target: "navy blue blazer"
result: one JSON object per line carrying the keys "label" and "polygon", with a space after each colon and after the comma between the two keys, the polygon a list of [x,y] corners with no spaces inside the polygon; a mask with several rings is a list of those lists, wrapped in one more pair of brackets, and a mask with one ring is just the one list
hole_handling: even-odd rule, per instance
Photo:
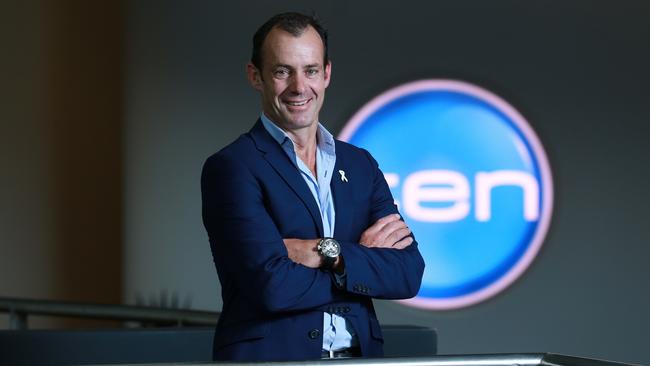
{"label": "navy blue blazer", "polygon": [[[331,273],[325,270],[308,268],[289,259],[283,238],[313,239],[323,237],[322,221],[317,204],[303,179],[286,154],[258,120],[251,130],[217,153],[208,158],[204,165],[201,179],[203,220],[208,234],[214,261],[222,288],[223,307],[214,338],[214,360],[303,360],[320,358],[323,332],[323,310],[344,316],[356,331],[363,357],[381,357],[383,340],[371,298],[395,299],[415,297],[420,285],[424,266],[416,241],[404,250],[368,248],[358,244],[362,232],[380,218],[398,212],[388,186],[376,162],[367,151],[336,140],[336,164],[331,186],[336,214],[334,237],[340,243],[345,265],[347,279],[344,288],[338,288]],[[341,179],[338,170],[344,170],[347,182]]]}

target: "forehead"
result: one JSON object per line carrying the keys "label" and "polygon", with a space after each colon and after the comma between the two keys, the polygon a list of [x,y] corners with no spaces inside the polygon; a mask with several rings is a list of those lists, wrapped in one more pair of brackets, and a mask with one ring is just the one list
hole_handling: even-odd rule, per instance
{"label": "forehead", "polygon": [[291,65],[296,64],[296,66],[310,64],[315,64],[322,65],[324,56],[324,45],[318,33],[309,25],[302,34],[297,37],[277,27],[273,28],[267,36],[263,44],[262,51],[263,55],[262,62],[267,65],[279,64],[279,63]]}

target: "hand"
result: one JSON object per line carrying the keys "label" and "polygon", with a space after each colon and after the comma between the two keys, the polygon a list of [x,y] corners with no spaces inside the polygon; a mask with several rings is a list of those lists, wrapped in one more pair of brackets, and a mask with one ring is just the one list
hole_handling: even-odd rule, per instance
{"label": "hand", "polygon": [[369,248],[386,248],[403,249],[412,244],[413,238],[410,236],[411,232],[405,222],[401,220],[399,214],[391,214],[380,219],[362,233],[360,240],[361,244]]}
{"label": "hand", "polygon": [[290,238],[288,239],[283,239],[285,245],[287,249],[289,259],[310,268],[319,268],[322,264],[323,260],[316,249],[319,239],[315,239],[307,240]]}

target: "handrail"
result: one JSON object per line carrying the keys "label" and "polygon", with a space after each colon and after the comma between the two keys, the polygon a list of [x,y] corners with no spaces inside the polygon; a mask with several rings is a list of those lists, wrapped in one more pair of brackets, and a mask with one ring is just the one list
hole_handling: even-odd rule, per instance
{"label": "handrail", "polygon": [[[445,355],[422,358],[358,358],[281,362],[222,362],[207,364],[208,365],[231,366],[639,366],[631,364],[548,353],[524,353],[520,354],[493,354],[471,355]],[[190,366],[194,364],[183,363],[183,365]],[[206,366],[205,362],[200,364]]]}
{"label": "handrail", "polygon": [[438,356],[423,358],[363,358],[331,359],[302,361],[258,362],[219,362],[218,366],[332,366],[404,366],[511,366],[515,365],[520,366],[541,366],[544,354],[494,354],[492,355],[460,355]]}
{"label": "handrail", "polygon": [[[201,363],[197,364],[184,362],[178,363],[165,363],[165,365],[204,366],[210,365],[227,366],[640,366],[632,364],[548,353],[522,353],[520,354],[492,354],[470,355],[445,355],[422,358],[357,358],[296,361],[250,362],[235,362]],[[161,363],[151,364],[145,364],[139,363],[138,366],[159,365]]]}
{"label": "handrail", "polygon": [[181,326],[186,325],[216,325],[220,312],[160,308],[156,307],[144,306],[100,304],[43,300],[0,297],[0,312],[8,312],[10,316],[9,329],[27,329],[27,315],[34,315],[60,316],[109,320],[148,322],[156,324],[171,323]]}

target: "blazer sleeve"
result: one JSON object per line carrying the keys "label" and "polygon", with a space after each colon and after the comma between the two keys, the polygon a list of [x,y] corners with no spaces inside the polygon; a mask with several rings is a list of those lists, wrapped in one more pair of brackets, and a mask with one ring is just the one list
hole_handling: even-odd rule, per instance
{"label": "blazer sleeve", "polygon": [[[345,289],[350,292],[375,298],[396,299],[402,299],[414,297],[419,290],[425,265],[424,261],[418,249],[418,244],[414,237],[412,244],[404,249],[378,248],[368,248],[358,243],[352,242],[341,242],[341,252],[345,262],[346,278]],[[372,167],[372,174],[370,222],[374,223],[380,218],[390,214],[399,213],[387,183],[375,160],[367,151],[363,149]]]}
{"label": "blazer sleeve", "polygon": [[231,286],[250,301],[259,303],[263,310],[273,312],[313,309],[333,301],[337,290],[333,284],[329,274],[319,269],[312,269],[291,261],[281,236],[264,204],[265,199],[257,179],[247,166],[239,158],[219,153],[209,158],[204,165],[201,180],[203,221],[209,236],[213,257],[223,286]]}

